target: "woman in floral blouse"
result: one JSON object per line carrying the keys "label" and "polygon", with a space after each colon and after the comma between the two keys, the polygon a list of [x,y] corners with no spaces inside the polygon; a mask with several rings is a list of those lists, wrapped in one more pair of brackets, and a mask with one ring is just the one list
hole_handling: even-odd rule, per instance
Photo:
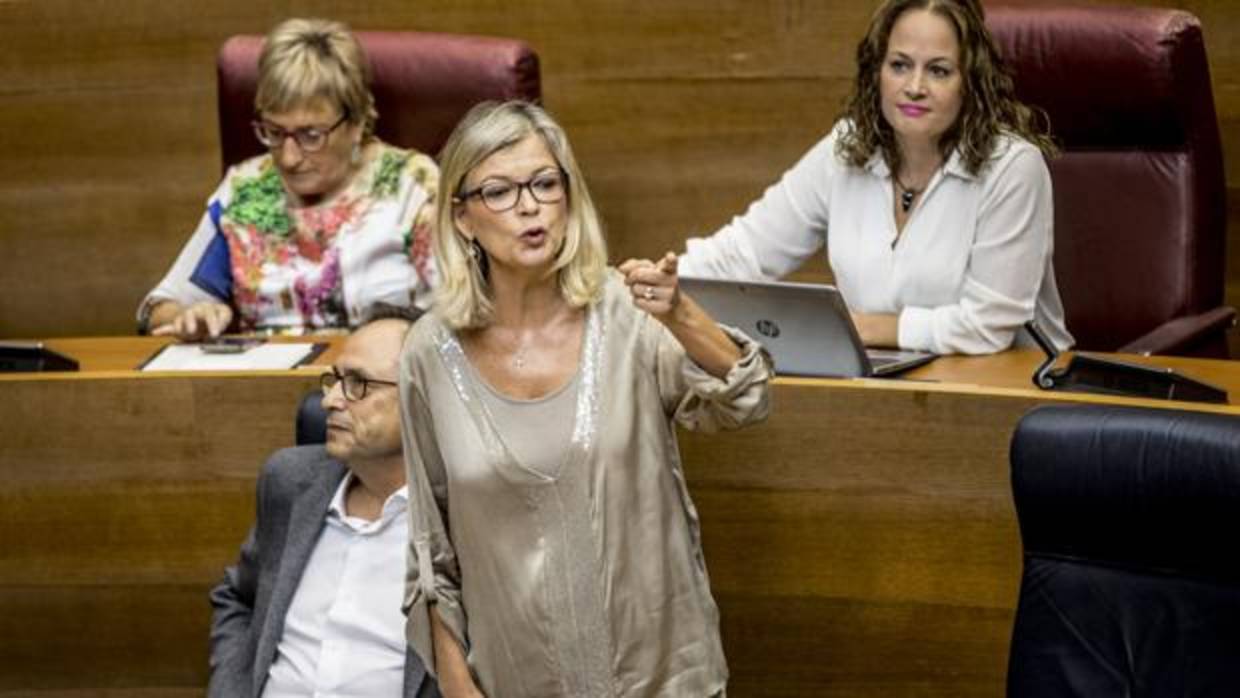
{"label": "woman in floral blouse", "polygon": [[233,166],[210,199],[200,224],[162,281],[147,295],[139,309],[139,325],[153,334],[189,339],[218,335],[230,327],[240,331],[295,332],[356,325],[375,302],[426,307],[434,277],[429,238],[439,171],[430,156],[385,144],[372,135],[377,113],[368,87],[369,67],[360,45],[342,24],[320,20],[291,19],[276,27],[267,38],[259,60],[255,133],[270,152]]}

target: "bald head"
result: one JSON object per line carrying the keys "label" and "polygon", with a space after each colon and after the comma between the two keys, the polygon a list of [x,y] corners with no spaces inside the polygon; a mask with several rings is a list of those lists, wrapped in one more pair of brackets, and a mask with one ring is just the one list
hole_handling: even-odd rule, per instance
{"label": "bald head", "polygon": [[399,318],[383,318],[370,321],[353,332],[346,341],[341,354],[351,351],[365,354],[368,360],[374,363],[373,368],[395,377],[401,350],[405,337],[411,325],[410,321]]}

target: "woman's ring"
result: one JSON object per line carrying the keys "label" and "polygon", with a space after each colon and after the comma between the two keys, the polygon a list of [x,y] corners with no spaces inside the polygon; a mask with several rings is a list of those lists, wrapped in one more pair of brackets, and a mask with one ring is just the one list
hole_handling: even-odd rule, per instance
{"label": "woman's ring", "polygon": [[644,295],[645,300],[649,301],[653,299],[654,295],[654,290],[652,286],[647,286]]}

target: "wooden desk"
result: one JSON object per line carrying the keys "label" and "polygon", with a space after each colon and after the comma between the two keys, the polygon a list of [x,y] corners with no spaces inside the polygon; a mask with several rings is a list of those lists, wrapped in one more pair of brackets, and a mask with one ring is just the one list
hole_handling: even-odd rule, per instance
{"label": "wooden desk", "polygon": [[[721,608],[725,644],[732,673],[728,696],[901,696],[986,697],[1003,696],[1008,646],[1021,569],[1021,547],[1010,491],[1008,447],[1015,422],[1030,408],[1049,401],[1125,404],[1240,413],[1238,407],[1038,392],[1029,381],[1039,356],[1032,352],[1009,352],[988,358],[942,358],[908,376],[919,381],[826,381],[782,379],[776,383],[773,419],[750,431],[717,435],[681,434],[681,446],[690,487],[700,512],[713,592]],[[1230,389],[1233,399],[1240,394],[1240,363],[1161,359],[1156,362]]]}
{"label": "wooden desk", "polygon": [[[720,604],[732,680],[729,696],[1002,696],[1007,646],[1020,569],[1020,545],[1009,491],[1007,449],[1013,423],[1030,407],[1049,400],[1132,404],[1240,413],[1240,408],[1041,393],[1027,383],[1037,355],[1015,352],[978,359],[941,359],[900,381],[780,379],[775,386],[775,412],[769,423],[742,433],[680,436],[692,494],[699,508],[714,592]],[[160,346],[161,339],[56,340],[49,345],[82,361],[83,373],[0,376],[0,477],[0,698],[38,693],[44,698],[199,696],[205,683],[209,614],[206,592],[232,560],[253,516],[253,482],[267,454],[292,442],[294,405],[316,382],[322,367],[266,373],[148,374],[129,370]],[[1222,362],[1159,360],[1239,394],[1240,365]]]}
{"label": "wooden desk", "polygon": [[205,680],[210,611],[205,594],[232,560],[254,515],[253,487],[258,468],[273,450],[293,444],[295,407],[334,356],[330,349],[311,367],[276,372],[142,373],[132,370],[168,340],[135,338],[49,340],[51,348],[80,360],[81,373],[0,374],[0,478],[0,697],[37,694],[44,698],[201,696]]}

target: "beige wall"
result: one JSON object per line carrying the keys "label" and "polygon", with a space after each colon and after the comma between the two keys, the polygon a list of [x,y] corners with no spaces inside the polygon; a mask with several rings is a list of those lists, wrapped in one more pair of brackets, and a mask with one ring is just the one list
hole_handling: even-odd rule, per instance
{"label": "beige wall", "polygon": [[[526,3],[449,0],[340,0],[333,2],[105,0],[5,0],[0,6],[0,338],[130,333],[134,307],[164,271],[196,223],[219,174],[215,108],[214,52],[225,37],[238,32],[262,32],[287,15],[327,15],[362,29],[414,29],[519,36],[531,42],[543,59],[545,101],[570,132],[609,227],[613,258],[654,254],[679,246],[688,233],[709,231],[741,209],[827,129],[848,84],[852,52],[873,4],[867,0],[715,0],[710,2],[631,0],[550,0]],[[1169,3],[1196,12],[1204,21],[1224,139],[1234,220],[1240,216],[1240,6],[1222,0]],[[1240,305],[1240,255],[1233,243],[1229,271],[1229,301]]]}

